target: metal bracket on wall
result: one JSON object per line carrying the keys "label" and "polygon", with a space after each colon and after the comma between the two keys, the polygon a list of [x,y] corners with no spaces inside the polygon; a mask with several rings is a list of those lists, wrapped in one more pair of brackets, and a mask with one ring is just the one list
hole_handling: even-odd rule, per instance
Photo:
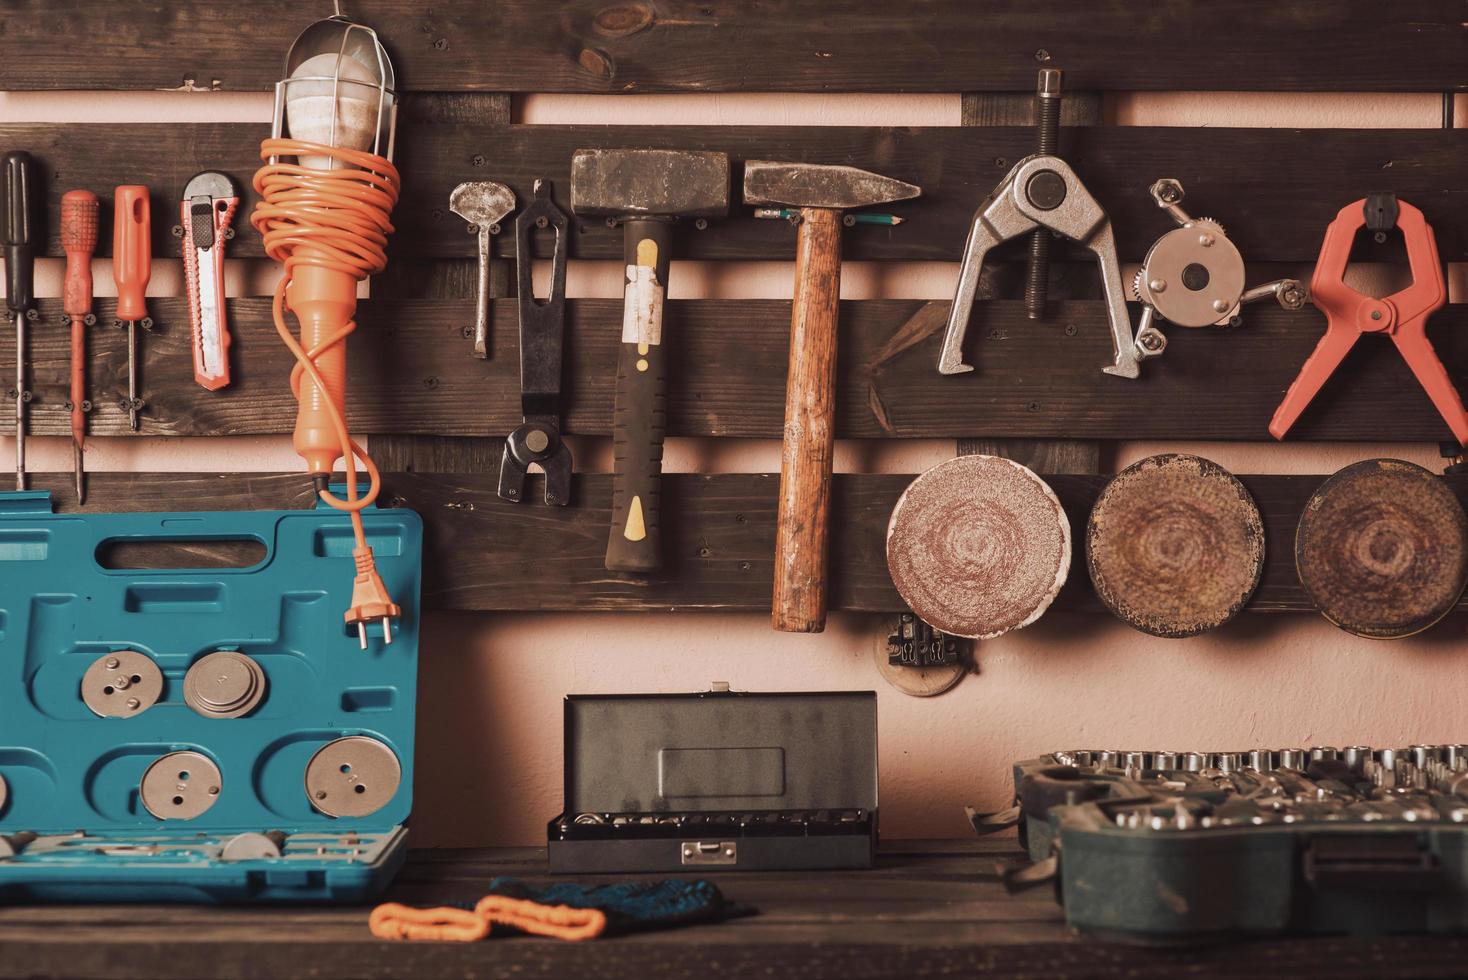
{"label": "metal bracket on wall", "polygon": [[875,647],[875,661],[879,672],[890,685],[906,694],[916,697],[932,697],[952,690],[969,672],[978,673],[971,656],[971,641],[943,633],[935,629],[911,612],[904,612],[879,635]]}

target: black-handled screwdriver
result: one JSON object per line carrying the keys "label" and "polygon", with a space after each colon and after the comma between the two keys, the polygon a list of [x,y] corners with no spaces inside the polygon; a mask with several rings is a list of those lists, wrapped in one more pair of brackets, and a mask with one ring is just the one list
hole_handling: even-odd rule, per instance
{"label": "black-handled screwdriver", "polygon": [[34,272],[35,250],[40,231],[36,198],[39,188],[36,182],[37,171],[29,154],[23,151],[12,151],[3,157],[3,220],[0,220],[6,269],[6,303],[16,322],[16,378],[14,391],[16,435],[16,481],[18,490],[25,490],[25,445],[26,405],[32,396],[25,386],[26,320],[34,316]]}

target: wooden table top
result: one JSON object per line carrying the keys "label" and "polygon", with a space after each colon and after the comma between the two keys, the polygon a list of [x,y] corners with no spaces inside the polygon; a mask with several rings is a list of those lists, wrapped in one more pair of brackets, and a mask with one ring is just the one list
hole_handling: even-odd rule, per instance
{"label": "wooden table top", "polygon": [[[694,975],[703,978],[917,977],[986,975],[1167,977],[1211,975],[1297,977],[1461,976],[1468,967],[1468,938],[1415,937],[1270,939],[1203,948],[1159,950],[1096,942],[1070,934],[1049,888],[1008,896],[995,873],[996,861],[1023,861],[1012,839],[888,843],[872,871],[711,874],[729,898],[758,907],[759,915],[729,922],[579,944],[520,937],[476,943],[396,943],[374,940],[366,930],[367,908],[235,907],[158,905],[0,907],[0,977],[400,977],[656,977]],[[546,877],[543,849],[415,850],[387,897],[416,905],[476,899],[493,876]]]}

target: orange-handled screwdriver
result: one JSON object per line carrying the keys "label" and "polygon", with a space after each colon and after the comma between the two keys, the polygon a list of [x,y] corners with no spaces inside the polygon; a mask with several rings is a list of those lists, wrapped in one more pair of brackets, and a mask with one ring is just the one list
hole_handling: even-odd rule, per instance
{"label": "orange-handled screwdriver", "polygon": [[138,395],[137,366],[137,325],[149,330],[154,325],[146,310],[145,292],[151,273],[151,237],[150,200],[148,187],[139,185],[122,185],[115,189],[114,212],[114,275],[118,296],[116,315],[119,327],[125,320],[128,331],[128,396],[120,405],[128,411],[131,431],[139,431],[139,414],[145,403]]}
{"label": "orange-handled screwdriver", "polygon": [[62,195],[60,218],[60,240],[67,257],[63,288],[64,310],[69,317],[71,330],[70,389],[69,405],[74,448],[74,471],[78,504],[84,503],[83,450],[85,431],[85,413],[91,411],[91,404],[86,398],[86,327],[96,323],[92,311],[93,295],[92,258],[98,242],[99,200],[93,192],[86,190],[71,190]]}

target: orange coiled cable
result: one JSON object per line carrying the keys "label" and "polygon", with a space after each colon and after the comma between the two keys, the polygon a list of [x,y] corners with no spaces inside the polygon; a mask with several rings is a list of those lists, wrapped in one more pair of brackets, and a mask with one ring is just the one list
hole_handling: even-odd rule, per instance
{"label": "orange coiled cable", "polygon": [[[337,330],[320,338],[309,351],[293,336],[285,319],[287,293],[300,267],[309,266],[346,274],[358,281],[385,270],[387,237],[394,230],[389,216],[398,199],[400,179],[397,169],[386,159],[373,153],[299,140],[275,138],[262,141],[261,156],[265,163],[255,174],[254,186],[262,199],[251,216],[252,225],[262,234],[266,255],[284,264],[284,274],[274,294],[273,313],[278,334],[297,361],[291,375],[292,392],[300,401],[303,376],[309,380],[335,432],[347,474],[345,501],[322,488],[318,496],[332,507],[350,512],[358,548],[367,549],[360,511],[374,502],[380,490],[380,475],[369,455],[350,437],[342,405],[333,395],[318,362],[357,328],[351,317]],[[344,166],[324,171],[284,162],[281,157],[326,156]],[[358,460],[369,475],[369,490],[359,497],[356,480]],[[339,389],[345,379],[333,378]]]}

